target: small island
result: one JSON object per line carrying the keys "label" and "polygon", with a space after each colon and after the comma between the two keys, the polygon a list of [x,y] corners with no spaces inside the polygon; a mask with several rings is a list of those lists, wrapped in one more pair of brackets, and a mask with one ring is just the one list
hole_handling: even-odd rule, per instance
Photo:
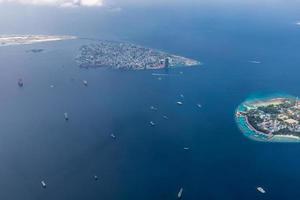
{"label": "small island", "polygon": [[20,45],[37,43],[44,42],[50,42],[64,40],[76,39],[78,37],[73,36],[61,35],[0,35],[0,47],[3,46]]}
{"label": "small island", "polygon": [[249,138],[257,141],[272,142],[300,142],[300,101],[295,97],[283,95],[281,96],[277,96],[245,101],[245,102],[240,105],[236,111],[236,121],[243,134]]}
{"label": "small island", "polygon": [[159,69],[172,67],[176,67],[193,66],[200,65],[200,62],[195,60],[153,49],[125,42],[98,41],[97,43],[82,46],[79,51],[79,55],[75,58],[80,67],[90,68],[91,67],[108,67],[116,69],[136,70],[145,69]]}

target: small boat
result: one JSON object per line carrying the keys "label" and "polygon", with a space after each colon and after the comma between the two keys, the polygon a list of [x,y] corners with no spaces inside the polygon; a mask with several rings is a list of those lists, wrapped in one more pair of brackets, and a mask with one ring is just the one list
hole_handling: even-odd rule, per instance
{"label": "small boat", "polygon": [[158,109],[156,107],[152,106],[150,106],[150,110],[152,110],[157,111]]}
{"label": "small boat", "polygon": [[187,147],[182,148],[185,150],[189,150],[191,148]]}
{"label": "small boat", "polygon": [[179,97],[184,98],[184,95],[182,94],[179,95],[181,96]]}
{"label": "small boat", "polygon": [[113,134],[109,135],[114,139],[116,139],[116,136]]}
{"label": "small boat", "polygon": [[180,189],[177,195],[178,199],[181,199],[182,198],[183,188],[180,188]]}
{"label": "small boat", "polygon": [[167,120],[170,119],[165,115],[163,115],[163,118]]}
{"label": "small boat", "polygon": [[22,79],[20,78],[18,81],[18,85],[19,87],[23,87],[24,84]]}
{"label": "small boat", "polygon": [[201,108],[203,106],[201,104],[197,104],[197,107]]}
{"label": "small boat", "polygon": [[150,125],[153,126],[155,126],[155,123],[152,121],[150,121]]}
{"label": "small boat", "polygon": [[261,64],[261,61],[253,60],[248,61],[253,64]]}
{"label": "small boat", "polygon": [[179,104],[177,105],[183,105],[183,102],[179,101],[175,103]]}
{"label": "small boat", "polygon": [[46,185],[45,181],[42,180],[41,183],[42,187],[45,188],[46,188],[47,185]]}
{"label": "small boat", "polygon": [[54,85],[50,85],[50,88],[54,88]]}
{"label": "small boat", "polygon": [[261,187],[257,187],[256,189],[261,193],[265,194],[267,192]]}
{"label": "small boat", "polygon": [[87,80],[83,80],[83,84],[86,86],[88,86],[88,81]]}
{"label": "small boat", "polygon": [[183,74],[182,70],[181,72],[180,70],[180,74]]}
{"label": "small boat", "polygon": [[94,175],[94,180],[97,181],[98,180],[98,176],[96,175]]}
{"label": "small boat", "polygon": [[69,119],[67,111],[66,113],[65,111],[64,116],[65,120],[68,121]]}

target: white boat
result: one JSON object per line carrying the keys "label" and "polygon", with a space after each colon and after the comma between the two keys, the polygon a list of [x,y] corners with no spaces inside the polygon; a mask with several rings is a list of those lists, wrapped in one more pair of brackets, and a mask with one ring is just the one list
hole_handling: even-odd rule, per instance
{"label": "white boat", "polygon": [[45,188],[46,188],[47,185],[46,185],[45,181],[42,180],[41,183],[42,187]]}
{"label": "white boat", "polygon": [[179,95],[181,96],[179,97],[184,98],[184,95],[182,94]]}
{"label": "white boat", "polygon": [[150,110],[152,110],[157,111],[158,109],[156,107],[152,106],[150,106]]}
{"label": "white boat", "polygon": [[189,150],[191,148],[187,147],[182,148],[185,150]]}
{"label": "white boat", "polygon": [[180,188],[180,189],[177,195],[178,199],[181,199],[182,198],[183,188]]}
{"label": "white boat", "polygon": [[163,118],[167,120],[168,119],[170,119],[165,115],[163,115]]}
{"label": "white boat", "polygon": [[64,116],[65,120],[68,121],[69,119],[67,111],[66,113],[65,111]]}
{"label": "white boat", "polygon": [[87,80],[83,80],[83,83],[86,87],[88,85],[88,81]]}
{"label": "white boat", "polygon": [[152,121],[150,121],[150,125],[153,126],[155,126],[155,123]]}
{"label": "white boat", "polygon": [[98,176],[96,175],[94,175],[94,180],[98,180]]}
{"label": "white boat", "polygon": [[50,88],[54,88],[54,85],[50,85]]}
{"label": "white boat", "polygon": [[116,136],[113,134],[109,135],[114,139],[116,139]]}
{"label": "white boat", "polygon": [[260,64],[261,62],[262,61],[253,60],[248,61],[253,64]]}
{"label": "white boat", "polygon": [[197,104],[197,105],[200,109],[202,106],[201,104]]}
{"label": "white boat", "polygon": [[183,102],[179,101],[175,103],[179,104],[177,105],[183,105]]}
{"label": "white boat", "polygon": [[257,190],[261,193],[265,194],[267,192],[261,187],[257,187]]}

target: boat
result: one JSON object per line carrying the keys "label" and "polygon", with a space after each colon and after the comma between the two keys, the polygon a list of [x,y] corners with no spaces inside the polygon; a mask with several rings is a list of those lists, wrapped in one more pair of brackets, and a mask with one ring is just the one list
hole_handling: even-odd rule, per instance
{"label": "boat", "polygon": [[167,120],[170,119],[165,115],[163,115],[163,118]]}
{"label": "boat", "polygon": [[201,104],[197,104],[197,105],[200,109],[202,106]]}
{"label": "boat", "polygon": [[98,176],[96,175],[94,175],[94,180],[98,181],[96,180],[98,180]]}
{"label": "boat", "polygon": [[114,139],[116,139],[116,136],[113,134],[109,135]]}
{"label": "boat", "polygon": [[67,111],[66,113],[65,111],[64,116],[65,120],[68,121],[69,119]]}
{"label": "boat", "polygon": [[152,106],[150,106],[150,110],[152,110],[157,111],[158,109],[156,107]]}
{"label": "boat", "polygon": [[18,81],[18,85],[19,87],[23,87],[24,84],[22,79],[20,78]]}
{"label": "boat", "polygon": [[88,86],[88,81],[87,80],[83,80],[83,84],[86,86]]}
{"label": "boat", "polygon": [[54,88],[54,85],[50,85],[50,88]]}
{"label": "boat", "polygon": [[261,64],[261,61],[253,60],[248,61],[253,64]]}
{"label": "boat", "polygon": [[178,199],[181,199],[182,198],[183,188],[181,187],[177,195]]}
{"label": "boat", "polygon": [[155,126],[155,123],[152,121],[150,121],[150,125],[153,126]]}
{"label": "boat", "polygon": [[191,148],[187,147],[182,148],[185,150],[189,150]]}
{"label": "boat", "polygon": [[47,185],[46,185],[45,181],[42,180],[41,183],[42,187],[45,188],[46,188]]}
{"label": "boat", "polygon": [[183,102],[179,101],[175,103],[179,104],[177,105],[183,105]]}
{"label": "boat", "polygon": [[257,189],[259,192],[264,194],[265,193],[267,192],[261,187],[257,187]]}
{"label": "boat", "polygon": [[179,97],[184,98],[184,95],[182,94],[179,95],[181,96]]}

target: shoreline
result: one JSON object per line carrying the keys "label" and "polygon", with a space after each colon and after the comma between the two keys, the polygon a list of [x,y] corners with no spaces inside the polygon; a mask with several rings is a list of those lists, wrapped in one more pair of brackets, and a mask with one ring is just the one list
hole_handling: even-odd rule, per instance
{"label": "shoreline", "polygon": [[237,123],[240,130],[242,131],[243,135],[252,140],[263,142],[292,142],[296,143],[300,142],[300,137],[291,134],[289,135],[276,135],[265,133],[255,129],[250,123],[249,124],[248,118],[245,114],[241,114],[246,111],[244,110],[248,107],[252,107],[267,106],[272,104],[275,105],[280,104],[287,100],[295,98],[293,97],[275,97],[273,98],[267,98],[259,100],[258,99],[250,101],[247,101],[238,106],[238,107],[235,113],[236,123]]}
{"label": "shoreline", "polygon": [[60,35],[0,35],[0,47],[9,46],[23,45],[27,45],[36,43],[51,42],[57,41],[70,40],[77,39],[77,37],[76,36]]}

